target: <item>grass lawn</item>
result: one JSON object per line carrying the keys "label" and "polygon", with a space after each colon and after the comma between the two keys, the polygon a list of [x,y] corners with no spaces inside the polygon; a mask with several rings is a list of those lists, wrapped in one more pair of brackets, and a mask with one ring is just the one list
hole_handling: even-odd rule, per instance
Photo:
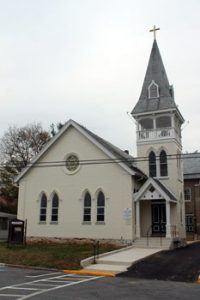
{"label": "grass lawn", "polygon": [[[29,244],[26,246],[13,246],[8,248],[6,243],[0,243],[0,263],[14,264],[17,265],[32,266],[52,268],[61,269],[80,269],[80,261],[85,258],[89,257],[93,255],[93,244],[51,244],[45,243]],[[116,246],[109,244],[105,244],[101,243],[100,246],[100,253],[108,252],[120,248]]]}

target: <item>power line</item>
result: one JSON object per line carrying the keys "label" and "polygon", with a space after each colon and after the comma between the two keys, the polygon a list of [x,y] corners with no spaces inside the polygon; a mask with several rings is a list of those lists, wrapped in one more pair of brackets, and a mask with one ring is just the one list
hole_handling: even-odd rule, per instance
{"label": "power line", "polygon": [[[112,158],[106,159],[95,159],[79,160],[79,165],[90,165],[111,164],[118,164],[122,163],[129,164],[133,164],[133,166],[137,167],[137,163],[141,162],[145,162],[149,161],[149,157],[138,157],[136,158],[124,158],[110,159]],[[24,167],[57,167],[66,166],[66,161],[62,160],[58,161],[54,161],[38,162],[30,162]],[[176,160],[196,159],[199,158],[200,160],[200,156],[188,154],[173,154],[169,155],[166,155],[167,159],[167,161]],[[16,168],[15,164],[9,163],[3,163],[5,164],[0,164],[0,167],[3,168],[5,167]],[[156,161],[159,161],[160,157],[156,155]],[[20,162],[19,164],[18,168],[19,166],[20,168]]]}

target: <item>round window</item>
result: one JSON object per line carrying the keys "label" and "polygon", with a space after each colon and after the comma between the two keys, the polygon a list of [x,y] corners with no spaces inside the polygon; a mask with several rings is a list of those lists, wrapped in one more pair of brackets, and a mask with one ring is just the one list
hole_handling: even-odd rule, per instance
{"label": "round window", "polygon": [[68,156],[66,160],[66,167],[68,171],[72,172],[76,170],[77,170],[77,169],[79,166],[79,160],[77,156],[73,154],[72,154]]}

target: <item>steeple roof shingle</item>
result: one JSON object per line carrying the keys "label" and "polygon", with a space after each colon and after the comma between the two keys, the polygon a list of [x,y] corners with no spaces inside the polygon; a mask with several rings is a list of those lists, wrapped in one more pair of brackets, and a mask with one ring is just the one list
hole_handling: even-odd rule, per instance
{"label": "steeple roof shingle", "polygon": [[[173,98],[172,89],[169,83],[162,59],[160,53],[156,40],[154,40],[149,60],[147,69],[142,88],[141,94],[137,103],[132,112],[133,115],[141,113],[161,110],[172,109],[177,108],[177,107]],[[159,98],[148,98],[148,88],[153,80],[158,86],[159,90]]]}

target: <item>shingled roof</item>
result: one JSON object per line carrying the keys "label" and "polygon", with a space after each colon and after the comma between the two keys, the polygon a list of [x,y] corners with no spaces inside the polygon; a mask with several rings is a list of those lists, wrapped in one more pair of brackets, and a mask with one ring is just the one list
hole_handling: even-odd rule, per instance
{"label": "shingled roof", "polygon": [[[133,116],[140,113],[156,111],[160,110],[177,109],[173,96],[172,86],[170,86],[164,66],[156,40],[154,40],[150,56],[146,73],[144,80],[140,97],[132,112]],[[158,85],[159,89],[159,98],[148,98],[148,88],[152,81],[154,81]]]}
{"label": "shingled roof", "polygon": [[200,179],[200,153],[191,153],[187,154],[183,154],[182,157],[183,161],[183,165],[184,179]]}
{"label": "shingled roof", "polygon": [[116,146],[102,138],[92,132],[85,127],[79,124],[74,121],[77,125],[81,127],[85,131],[93,138],[98,142],[112,153],[119,161],[124,163],[130,168],[142,176],[146,177],[142,171],[138,169],[136,165],[135,158],[129,154],[125,151],[122,150]]}

